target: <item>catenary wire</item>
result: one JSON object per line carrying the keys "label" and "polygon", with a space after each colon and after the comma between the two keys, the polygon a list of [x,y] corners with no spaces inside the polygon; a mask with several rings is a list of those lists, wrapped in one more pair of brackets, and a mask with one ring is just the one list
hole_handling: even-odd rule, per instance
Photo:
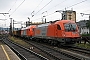
{"label": "catenary wire", "polygon": [[[75,6],[84,2],[88,0],[84,0],[80,2],[79,2],[68,7],[66,8],[69,8]],[[54,14],[56,12],[52,13],[48,15],[45,16],[48,16]],[[36,20],[35,18],[34,21]],[[56,6],[57,6],[57,5],[56,4]],[[40,18],[39,17],[39,19],[40,19]]]}
{"label": "catenary wire", "polygon": [[53,8],[58,6],[66,1],[67,0],[65,0],[59,3],[53,7],[52,7],[46,11],[53,9],[51,8]]}
{"label": "catenary wire", "polygon": [[38,13],[48,5],[54,0],[50,0],[47,4],[38,11],[35,15]]}
{"label": "catenary wire", "polygon": [[41,1],[33,11],[34,11],[39,7],[43,0],[41,0]]}
{"label": "catenary wire", "polygon": [[14,4],[12,6],[8,11],[9,13],[11,11],[13,6],[16,4],[17,0],[16,0]]}
{"label": "catenary wire", "polygon": [[11,15],[23,4],[25,0],[23,0],[21,4],[9,15]]}
{"label": "catenary wire", "polygon": [[32,17],[35,15],[33,14],[35,11],[40,5],[43,1],[44,0],[41,0],[41,1],[37,6],[31,13]]}
{"label": "catenary wire", "polygon": [[88,0],[84,0],[80,2],[79,2],[68,7],[65,8],[69,8],[75,6],[84,2]]}

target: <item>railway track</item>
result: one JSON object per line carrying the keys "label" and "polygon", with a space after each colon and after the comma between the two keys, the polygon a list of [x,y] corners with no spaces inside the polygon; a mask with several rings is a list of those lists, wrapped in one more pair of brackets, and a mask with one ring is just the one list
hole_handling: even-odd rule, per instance
{"label": "railway track", "polygon": [[[33,41],[25,41],[35,47],[35,48],[38,48],[40,50],[40,52],[42,52],[48,56],[47,58],[48,58],[48,60],[90,60],[90,58],[86,57],[86,56],[83,56],[81,57],[82,54],[81,55],[79,54],[78,56],[76,53],[81,53],[81,51],[84,52],[83,54],[88,54],[88,57],[90,53],[89,52],[90,50],[88,51],[85,48],[84,50],[81,50],[81,49],[76,49],[77,47],[75,48],[75,47],[73,47],[71,48],[71,47],[69,47],[67,48],[65,47],[66,49],[63,48],[61,49],[61,48],[58,48],[58,47],[54,49],[54,48],[48,47],[40,43],[40,44],[36,42],[33,42]],[[70,52],[73,52],[76,51],[74,54]],[[67,51],[68,50],[68,51]],[[78,51],[78,52],[77,52]],[[79,55],[80,55],[80,56]],[[45,57],[46,57],[46,56]]]}
{"label": "railway track", "polygon": [[[90,50],[88,49],[77,47],[73,46],[69,46],[69,48],[67,48],[67,50],[77,52],[75,53],[84,54],[82,55],[86,56],[90,57]],[[90,58],[89,57],[89,59],[90,59]]]}
{"label": "railway track", "polygon": [[30,41],[31,42],[27,41],[26,42],[28,43],[39,49],[48,55],[48,58],[50,56],[51,57],[55,60],[80,60],[82,59],[69,54],[62,51],[58,51],[44,45],[40,44],[36,42]]}
{"label": "railway track", "polygon": [[4,44],[1,37],[0,38],[0,45],[4,45]]}
{"label": "railway track", "polygon": [[[46,50],[51,49],[51,50],[49,50],[50,51],[50,54],[55,55],[55,54],[52,54],[52,52],[51,52],[54,49],[55,51],[53,51],[53,52],[55,52],[55,53],[57,52],[62,54],[70,58],[73,58],[71,60],[74,59],[74,60],[90,60],[90,50],[87,49],[79,48],[79,47],[72,46],[71,48],[70,46],[66,47],[64,46],[59,48],[57,47],[55,49],[54,47],[47,47],[48,45],[47,46],[45,44],[42,44],[42,43],[39,44],[39,43],[36,42],[33,42],[31,43],[31,41],[27,43],[29,43],[35,46],[36,47],[38,48],[41,49],[42,51],[45,50],[45,49],[42,50],[42,48],[46,47],[49,48]],[[42,46],[42,48],[40,48],[40,46],[37,45],[41,45]],[[49,55],[47,52],[47,51],[45,51]],[[58,57],[58,56],[55,56],[55,57]],[[59,56],[61,56],[60,54]],[[63,58],[65,58],[63,57]],[[44,46],[43,46],[44,45]],[[63,47],[64,47],[64,48]],[[56,52],[55,52],[56,51]],[[57,54],[58,55],[58,54]],[[62,59],[63,60],[63,59]]]}
{"label": "railway track", "polygon": [[48,59],[30,50],[26,48],[14,43],[10,41],[5,37],[3,38],[2,38],[4,43],[8,45],[17,55],[22,59],[20,60],[48,60]]}

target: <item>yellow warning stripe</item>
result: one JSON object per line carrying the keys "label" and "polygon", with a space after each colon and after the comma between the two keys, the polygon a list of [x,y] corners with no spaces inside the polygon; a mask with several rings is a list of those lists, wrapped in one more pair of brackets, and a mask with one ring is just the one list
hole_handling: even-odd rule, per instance
{"label": "yellow warning stripe", "polygon": [[9,56],[8,55],[3,46],[2,44],[1,46],[8,60],[10,60]]}

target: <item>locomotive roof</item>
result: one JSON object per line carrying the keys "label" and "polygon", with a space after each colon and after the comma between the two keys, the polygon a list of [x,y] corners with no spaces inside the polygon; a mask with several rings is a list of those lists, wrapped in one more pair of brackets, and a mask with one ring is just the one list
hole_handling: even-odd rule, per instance
{"label": "locomotive roof", "polygon": [[66,22],[71,23],[76,23],[74,21],[70,20],[58,20],[60,21],[56,21],[55,23],[61,22],[64,23],[68,23]]}
{"label": "locomotive roof", "polygon": [[47,26],[51,23],[47,23],[38,25],[36,26],[40,27]]}
{"label": "locomotive roof", "polygon": [[21,30],[25,30],[27,28],[21,28]]}
{"label": "locomotive roof", "polygon": [[76,23],[74,21],[70,20],[58,20],[54,21],[51,21],[53,22],[43,24],[37,25],[36,26],[36,27],[40,27],[47,26],[50,24],[55,23],[55,24],[59,24],[59,22],[65,23],[69,22],[67,23],[71,22],[69,23]]}
{"label": "locomotive roof", "polygon": [[30,28],[30,26],[27,26],[26,29]]}
{"label": "locomotive roof", "polygon": [[23,30],[27,29],[33,26],[34,27],[36,25],[32,25],[28,26],[24,28],[20,29]]}
{"label": "locomotive roof", "polygon": [[64,23],[65,22],[69,22],[67,21],[73,22],[75,21],[69,20],[56,20],[54,21],[50,21],[50,23],[62,22]]}

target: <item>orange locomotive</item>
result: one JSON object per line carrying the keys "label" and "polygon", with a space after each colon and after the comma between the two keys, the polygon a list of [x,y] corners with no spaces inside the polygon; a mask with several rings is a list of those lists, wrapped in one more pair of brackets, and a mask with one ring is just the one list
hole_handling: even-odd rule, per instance
{"label": "orange locomotive", "polygon": [[33,32],[33,28],[35,28],[35,25],[31,25],[33,26],[29,26],[25,28],[22,28],[21,31],[21,37],[30,39],[33,35],[34,33]]}
{"label": "orange locomotive", "polygon": [[37,25],[33,31],[34,33],[34,37],[33,35],[34,39],[37,39],[38,37],[38,40],[46,42],[53,44],[73,44],[78,41],[79,41],[79,38],[78,27],[75,22],[74,22],[70,20],[57,20],[59,21],[50,22],[52,23],[47,23],[39,25]]}

